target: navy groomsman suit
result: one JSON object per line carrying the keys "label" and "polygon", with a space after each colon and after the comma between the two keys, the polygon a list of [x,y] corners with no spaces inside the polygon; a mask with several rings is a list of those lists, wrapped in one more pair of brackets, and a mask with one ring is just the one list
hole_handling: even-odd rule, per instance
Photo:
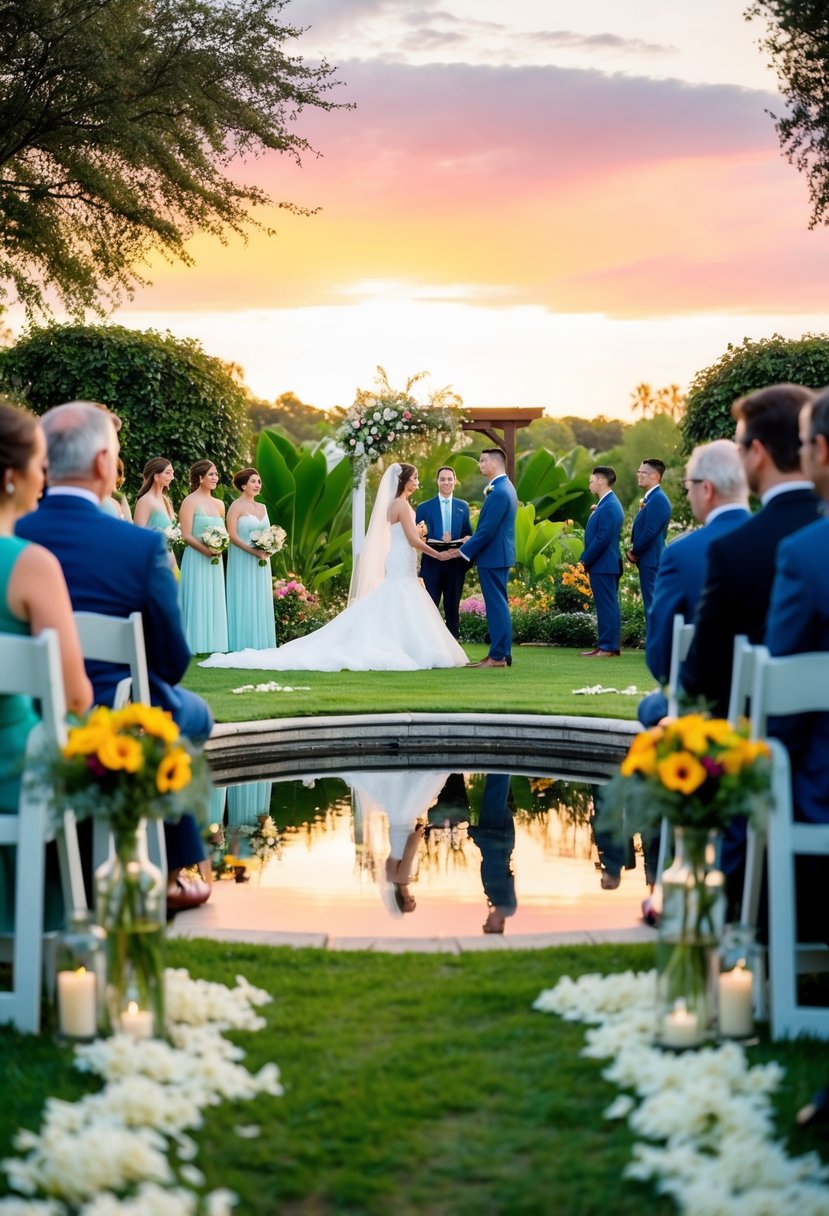
{"label": "navy groomsman suit", "polygon": [[636,560],[647,623],[649,618],[655,580],[665,543],[666,535],[672,512],[670,500],[658,484],[647,491],[633,520],[630,553]]}
{"label": "navy groomsman suit", "polygon": [[[447,628],[455,638],[459,638],[459,607],[467,566],[465,562],[457,560],[441,562],[423,553],[421,560],[420,573],[427,591],[438,608],[442,597]],[[446,531],[450,531],[450,539],[457,540],[472,533],[468,503],[452,496],[447,500],[438,495],[422,502],[416,509],[416,522],[426,524],[429,541],[443,539]],[[442,504],[448,501],[449,526],[447,530]]]}
{"label": "navy groomsman suit", "polygon": [[461,548],[461,560],[475,560],[485,603],[490,640],[489,658],[511,662],[512,625],[509,609],[507,587],[509,571],[515,562],[515,520],[517,512],[517,495],[514,487],[504,473],[494,477],[487,488],[475,533]]}
{"label": "navy groomsman suit", "polygon": [[618,586],[622,571],[622,560],[620,550],[620,536],[625,514],[616,494],[611,489],[599,501],[591,513],[585,529],[585,546],[580,559],[589,576],[597,615],[598,650],[613,654],[620,652],[621,634],[621,618],[618,594]]}

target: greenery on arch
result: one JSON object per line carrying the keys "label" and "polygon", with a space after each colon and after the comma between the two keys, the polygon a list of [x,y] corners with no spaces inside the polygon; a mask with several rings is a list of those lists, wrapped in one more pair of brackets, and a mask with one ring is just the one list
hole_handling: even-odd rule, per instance
{"label": "greenery on arch", "polygon": [[161,455],[171,460],[178,473],[172,489],[178,498],[187,493],[186,468],[206,456],[215,463],[223,482],[251,458],[245,393],[221,361],[206,354],[198,342],[152,331],[141,332],[118,326],[54,325],[35,329],[9,349],[0,352],[0,386],[18,397],[39,414],[62,402],[80,399],[104,403],[122,418],[121,450],[127,473],[126,488],[133,493],[140,485],[142,468],[150,457]]}
{"label": "greenery on arch", "polygon": [[753,391],[778,383],[797,383],[816,390],[829,384],[829,335],[806,335],[796,339],[787,339],[776,333],[768,338],[755,341],[747,338],[738,346],[729,344],[726,351],[716,363],[698,372],[692,383],[687,400],[686,414],[681,424],[686,452],[698,444],[733,435],[734,425],[730,407],[736,399]]}
{"label": "greenery on arch", "polygon": [[353,404],[346,412],[335,434],[336,439],[351,460],[354,486],[359,485],[365,471],[383,456],[393,452],[395,458],[402,461],[415,460],[437,444],[446,442],[457,435],[463,419],[461,397],[447,387],[433,392],[424,406],[412,394],[411,389],[429,373],[420,372],[408,378],[404,390],[393,388],[384,369],[378,365],[375,388],[370,390],[358,389]]}

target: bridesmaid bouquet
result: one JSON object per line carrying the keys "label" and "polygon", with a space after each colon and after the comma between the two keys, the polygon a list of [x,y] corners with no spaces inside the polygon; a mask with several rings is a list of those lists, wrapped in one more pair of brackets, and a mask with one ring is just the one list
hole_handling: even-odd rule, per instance
{"label": "bridesmaid bouquet", "polygon": [[284,529],[276,525],[270,525],[250,533],[250,540],[253,547],[262,551],[267,556],[259,559],[259,566],[263,567],[267,564],[267,560],[282,549],[286,538],[286,533]]}
{"label": "bridesmaid bouquet", "polygon": [[228,548],[229,536],[223,523],[219,522],[207,527],[201,537],[201,542],[215,554],[211,559],[211,564],[218,564],[222,553]]}
{"label": "bridesmaid bouquet", "polygon": [[174,551],[184,546],[183,534],[180,527],[177,523],[173,523],[163,531],[170,551]]}

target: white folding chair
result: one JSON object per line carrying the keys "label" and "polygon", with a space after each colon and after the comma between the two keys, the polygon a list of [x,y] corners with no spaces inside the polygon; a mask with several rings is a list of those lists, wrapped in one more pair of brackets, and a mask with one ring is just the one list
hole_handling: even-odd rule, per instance
{"label": "white folding chair", "polygon": [[[795,858],[804,855],[829,855],[829,824],[795,823],[793,815],[791,777],[787,752],[778,740],[770,740],[773,756],[772,808],[768,826],[769,925],[769,975],[771,1030],[773,1039],[809,1033],[829,1038],[829,1008],[799,1006],[797,990],[797,974],[829,970],[829,949],[820,943],[797,942]],[[765,737],[769,717],[815,712],[829,712],[829,653],[812,653],[772,659],[766,647],[757,646],[754,657],[754,678],[751,696],[751,728],[753,737]]]}
{"label": "white folding chair", "polygon": [[749,709],[754,673],[754,660],[756,647],[750,644],[746,635],[737,635],[734,639],[730,696],[727,714],[728,721],[736,725],[740,719],[749,716]]}
{"label": "white folding chair", "polygon": [[[31,733],[27,744],[18,814],[0,815],[0,843],[16,846],[14,929],[10,952],[12,963],[12,991],[0,993],[0,1022],[12,1022],[19,1030],[35,1033],[39,1030],[44,951],[43,914],[45,845],[55,834],[46,796],[26,781],[28,761],[44,747],[62,747],[66,740],[66,710],[58,635],[50,628],[35,638],[0,635],[0,694],[26,694],[40,701],[41,723]],[[64,900],[70,908],[86,908],[86,902],[74,814],[64,811],[62,829],[57,835]]]}
{"label": "white folding chair", "polygon": [[[84,659],[130,666],[130,676],[121,680],[117,686],[113,704],[114,708],[121,708],[131,700],[149,705],[151,696],[144,640],[143,623],[140,612],[135,612],[124,618],[89,612],[74,612],[74,616]],[[166,851],[163,822],[155,819],[147,825],[149,857],[160,868],[165,879],[167,874]],[[111,835],[103,821],[96,821],[93,830],[93,862],[96,869],[110,854],[114,844]]]}

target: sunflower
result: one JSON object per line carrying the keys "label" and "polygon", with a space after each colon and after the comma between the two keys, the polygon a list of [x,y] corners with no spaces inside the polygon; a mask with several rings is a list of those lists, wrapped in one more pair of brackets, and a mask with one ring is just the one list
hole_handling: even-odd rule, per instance
{"label": "sunflower", "polygon": [[135,727],[167,744],[173,743],[178,739],[180,732],[170,713],[164,710],[141,703],[133,703],[113,714],[113,723],[117,729],[127,729]]}
{"label": "sunflower", "polygon": [[660,780],[666,789],[680,792],[685,795],[689,795],[698,789],[705,781],[708,774],[702,764],[689,751],[680,751],[671,754],[657,764],[657,772]]}
{"label": "sunflower", "polygon": [[159,793],[176,792],[186,787],[191,779],[191,757],[184,749],[179,747],[171,750],[164,756],[159,764],[156,774],[156,785]]}
{"label": "sunflower", "polygon": [[104,767],[111,771],[119,771],[123,770],[130,773],[137,773],[143,767],[143,751],[139,741],[127,735],[121,735],[110,732],[102,741],[96,751],[97,758]]}

